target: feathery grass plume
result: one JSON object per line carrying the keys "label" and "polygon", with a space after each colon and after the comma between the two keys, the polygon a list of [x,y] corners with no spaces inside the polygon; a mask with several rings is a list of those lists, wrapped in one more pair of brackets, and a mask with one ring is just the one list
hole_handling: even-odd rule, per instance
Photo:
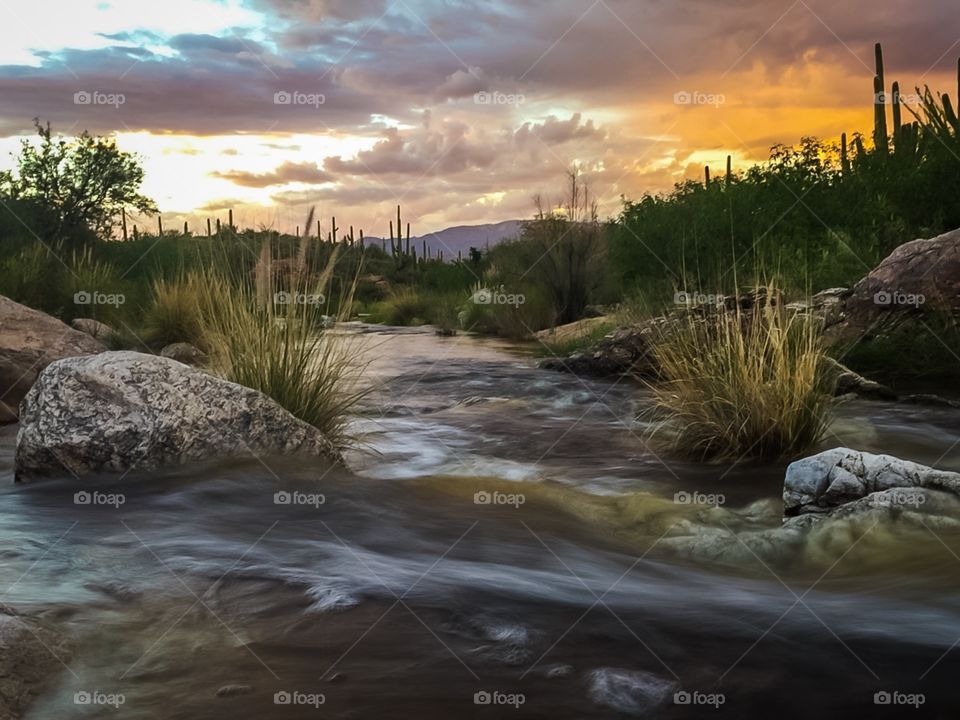
{"label": "feathery grass plume", "polygon": [[[359,355],[355,337],[329,329],[331,319],[323,313],[337,256],[337,248],[333,250],[323,270],[312,272],[307,263],[310,238],[304,237],[286,289],[274,294],[273,258],[268,245],[264,245],[257,260],[253,281],[245,273],[228,271],[212,265],[202,269],[200,307],[201,320],[214,371],[231,381],[263,392],[297,417],[319,429],[333,442],[340,446],[348,444],[347,422],[350,410],[370,389],[359,382],[366,363]],[[348,315],[352,297],[342,297],[337,316]]]}
{"label": "feathery grass plume", "polygon": [[768,284],[766,299],[747,312],[737,302],[732,309],[722,305],[705,313],[684,312],[668,321],[660,330],[651,350],[661,369],[661,381],[649,384],[655,404],[652,415],[660,421],[653,433],[664,430],[671,436],[673,450],[693,459],[736,460],[747,458],[769,460],[800,454],[820,440],[826,428],[833,384],[818,326],[807,316],[789,311],[776,300],[776,289]]}

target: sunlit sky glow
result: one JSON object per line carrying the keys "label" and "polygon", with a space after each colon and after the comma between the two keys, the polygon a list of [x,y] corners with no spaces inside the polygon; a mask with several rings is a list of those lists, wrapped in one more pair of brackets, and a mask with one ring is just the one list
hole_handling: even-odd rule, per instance
{"label": "sunlit sky glow", "polygon": [[[9,0],[0,4],[0,19],[6,30],[0,53],[0,164],[5,166],[36,118],[51,122],[57,132],[115,134],[121,147],[141,154],[147,171],[146,192],[157,200],[168,226],[186,220],[198,226],[233,207],[238,224],[292,229],[313,205],[320,214],[380,235],[399,201],[417,231],[530,216],[533,196],[558,197],[565,169],[575,162],[583,169],[604,214],[616,214],[621,198],[666,190],[683,177],[701,177],[705,163],[720,172],[729,153],[739,169],[765,157],[772,144],[870,130],[874,41],[884,42],[888,80],[957,92],[956,59],[960,49],[955,0],[853,2],[744,0],[520,0],[497,2],[402,0],[142,0],[52,2]],[[123,97],[123,104],[76,103],[77,92]],[[279,93],[299,93],[290,104],[276,102]]]}

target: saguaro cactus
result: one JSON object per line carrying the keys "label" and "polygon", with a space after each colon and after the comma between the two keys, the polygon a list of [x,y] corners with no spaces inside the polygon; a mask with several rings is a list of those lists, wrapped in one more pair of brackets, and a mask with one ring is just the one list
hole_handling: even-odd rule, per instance
{"label": "saguaro cactus", "polygon": [[892,129],[894,148],[899,144],[902,125],[902,120],[901,97],[899,82],[894,82],[892,86],[892,93],[891,97],[893,126]]}
{"label": "saguaro cactus", "polygon": [[885,87],[883,57],[881,43],[875,44],[876,74],[874,78],[874,111],[875,115],[874,138],[875,147],[882,152],[887,152],[889,148],[885,100]]}
{"label": "saguaro cactus", "polygon": [[396,236],[394,236],[394,228],[392,220],[390,223],[390,232],[391,252],[395,262],[396,267],[400,269],[406,266],[407,258],[411,256],[410,247],[410,226],[407,222],[406,247],[404,246],[401,228],[402,228],[402,221],[400,204],[397,207],[396,230]]}

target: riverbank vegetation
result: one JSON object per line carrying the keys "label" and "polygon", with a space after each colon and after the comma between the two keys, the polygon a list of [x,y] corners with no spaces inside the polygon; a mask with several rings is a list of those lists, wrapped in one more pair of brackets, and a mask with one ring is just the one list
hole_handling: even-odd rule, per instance
{"label": "riverbank vegetation", "polygon": [[771,460],[797,455],[811,448],[823,435],[833,391],[830,368],[820,332],[811,317],[789,311],[777,299],[780,293],[770,284],[762,295],[764,300],[748,310],[724,306],[683,313],[659,327],[651,347],[661,375],[657,382],[648,383],[655,403],[650,416],[659,422],[653,436],[666,435],[674,451],[697,460],[737,460],[748,458]]}
{"label": "riverbank vegetation", "polygon": [[[402,325],[435,325],[441,333],[474,332],[528,340],[544,329],[605,313],[612,322],[640,319],[678,309],[677,294],[719,296],[758,282],[760,268],[774,275],[788,299],[801,299],[827,287],[850,286],[902,242],[960,227],[960,123],[952,99],[926,88],[907,96],[895,82],[887,93],[879,46],[874,130],[868,137],[855,131],[830,141],[803,137],[797,146],[774,146],[767,161],[748,168],[705,173],[703,179],[682,181],[670,192],[625,200],[617,218],[600,219],[586,172],[572,168],[559,201],[535,200],[534,213],[514,238],[454,257],[417,243],[399,208],[380,239],[331,218],[317,223],[312,216],[294,234],[235,226],[231,212],[199,230],[165,228],[152,200],[139,193],[143,174],[138,158],[117,148],[112,140],[83,134],[73,140],[56,137],[49,126],[37,123],[39,141],[24,141],[16,170],[0,174],[0,293],[66,320],[90,316],[113,327],[108,345],[155,351],[173,342],[188,342],[208,351],[225,372],[286,398],[278,373],[310,383],[302,356],[283,356],[283,370],[242,354],[241,337],[263,353],[290,350],[323,316]],[[872,341],[829,350],[856,368],[897,378],[956,376],[960,337],[951,318],[929,317],[927,350],[928,360],[895,349],[911,342],[893,327]],[[266,258],[270,258],[270,282],[277,292],[302,292],[297,268],[323,269],[323,298],[307,309],[296,303],[277,316],[254,284]],[[584,347],[597,330],[583,338],[543,339],[535,344],[550,355]],[[745,350],[730,344],[728,319],[718,317],[708,340],[729,354]],[[717,405],[697,399],[690,383],[672,402],[680,414]],[[683,347],[698,338],[686,334],[662,351],[680,373]],[[686,358],[688,369],[707,374],[722,357]],[[711,454],[711,443],[694,439],[702,427],[721,420],[704,418],[684,441]],[[299,414],[325,424],[323,413],[307,406],[317,401],[303,397]],[[763,379],[719,374],[731,389]],[[215,307],[211,294],[214,289],[232,301]],[[809,436],[808,420],[789,435]],[[730,416],[751,422],[734,405]],[[731,404],[735,396],[710,390]],[[157,226],[148,233],[144,218]],[[801,359],[787,352],[782,361]]]}
{"label": "riverbank vegetation", "polygon": [[359,382],[365,360],[356,352],[354,337],[327,331],[337,317],[350,314],[349,304],[353,289],[346,289],[336,315],[326,315],[324,311],[338,254],[334,251],[321,268],[309,265],[310,238],[303,238],[294,263],[280,264],[279,273],[269,245],[264,243],[251,277],[237,276],[211,265],[198,270],[185,284],[194,288],[198,302],[196,318],[204,351],[209,352],[211,369],[228,380],[263,392],[297,417],[317,428],[338,447],[348,443],[346,423],[350,410],[368,390]]}

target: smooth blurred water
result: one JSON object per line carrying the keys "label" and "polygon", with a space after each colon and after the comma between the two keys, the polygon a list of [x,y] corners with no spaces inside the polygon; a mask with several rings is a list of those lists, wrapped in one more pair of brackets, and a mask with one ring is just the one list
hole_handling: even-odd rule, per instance
{"label": "smooth blurred water", "polygon": [[[753,529],[777,526],[776,513],[744,514],[737,509],[780,494],[784,467],[720,467],[678,462],[646,446],[635,413],[646,403],[644,391],[626,383],[587,381],[535,369],[533,360],[509,347],[469,338],[437,338],[425,330],[360,334],[375,386],[354,426],[365,444],[349,456],[350,471],[303,459],[247,458],[145,474],[12,485],[13,429],[0,429],[0,600],[59,624],[76,639],[74,657],[33,709],[31,718],[544,717],[833,717],[867,713],[879,717],[954,717],[960,705],[952,678],[960,665],[960,609],[960,536],[946,528],[925,534],[878,527],[862,538],[841,538],[775,564],[749,557],[739,566],[697,564],[666,551],[660,539],[692,512],[670,501],[676,491],[726,494],[725,522]],[[860,402],[841,407],[827,446],[843,443],[960,470],[960,412]],[[927,703],[919,710],[873,704],[876,691],[923,692]],[[74,693],[93,690],[125,696],[117,709],[74,704]],[[675,705],[672,696],[681,690],[725,697],[722,707]],[[76,505],[74,492],[123,493],[123,505]],[[515,504],[476,504],[476,493],[494,494]],[[510,705],[475,705],[475,693],[485,693]],[[217,696],[227,685],[249,685],[249,693]],[[300,504],[276,504],[277,492],[293,493]],[[274,704],[275,693],[290,693],[291,704]]]}

